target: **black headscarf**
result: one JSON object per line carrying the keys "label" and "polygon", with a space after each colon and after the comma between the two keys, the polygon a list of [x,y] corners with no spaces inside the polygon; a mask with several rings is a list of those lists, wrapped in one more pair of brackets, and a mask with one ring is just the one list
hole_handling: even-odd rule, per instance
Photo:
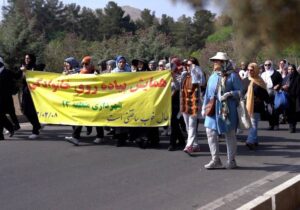
{"label": "black headscarf", "polygon": [[291,64],[288,66],[293,68],[293,72],[290,74],[289,79],[290,82],[288,90],[289,95],[293,97],[296,97],[300,95],[300,77],[299,73],[298,73],[295,65],[293,64]]}
{"label": "black headscarf", "polygon": [[36,70],[36,56],[33,54],[27,53],[26,55],[25,53],[25,57],[27,54],[30,58],[30,62],[26,65],[24,60],[22,64],[26,67],[26,69],[30,70],[32,69]]}
{"label": "black headscarf", "polygon": [[137,71],[150,71],[148,64],[148,61],[144,59],[140,58],[138,59],[136,59],[132,60],[132,65],[134,65],[138,66],[138,63],[141,62],[143,63],[143,67],[141,69],[137,69]]}

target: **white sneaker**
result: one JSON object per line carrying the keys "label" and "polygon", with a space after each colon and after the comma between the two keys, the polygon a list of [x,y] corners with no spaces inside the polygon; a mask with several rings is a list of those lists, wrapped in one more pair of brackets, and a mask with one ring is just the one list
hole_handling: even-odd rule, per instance
{"label": "white sneaker", "polygon": [[226,167],[228,169],[234,169],[238,167],[236,163],[235,158],[234,160],[227,162]]}
{"label": "white sneaker", "polygon": [[211,160],[209,163],[204,166],[206,169],[223,169],[224,167],[222,164],[220,159],[216,160]]}
{"label": "white sneaker", "polygon": [[37,139],[39,135],[37,134],[32,134],[27,138],[32,139]]}
{"label": "white sneaker", "polygon": [[76,146],[80,145],[79,144],[79,140],[78,139],[71,136],[66,136],[65,138],[68,142],[72,143]]}
{"label": "white sneaker", "polygon": [[104,141],[104,139],[102,138],[97,138],[92,142],[96,144],[103,143]]}
{"label": "white sneaker", "polygon": [[5,135],[7,135],[11,133],[9,131],[5,129],[6,130],[2,133]]}

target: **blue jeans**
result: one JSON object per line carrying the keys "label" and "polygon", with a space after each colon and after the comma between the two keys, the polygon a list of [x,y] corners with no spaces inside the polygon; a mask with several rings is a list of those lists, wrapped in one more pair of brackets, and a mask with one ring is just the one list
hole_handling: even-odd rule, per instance
{"label": "blue jeans", "polygon": [[252,126],[249,130],[248,136],[247,139],[247,143],[252,143],[250,144],[258,143],[257,132],[258,127],[258,123],[260,119],[260,113],[253,113],[253,116],[250,118],[251,122],[251,126]]}

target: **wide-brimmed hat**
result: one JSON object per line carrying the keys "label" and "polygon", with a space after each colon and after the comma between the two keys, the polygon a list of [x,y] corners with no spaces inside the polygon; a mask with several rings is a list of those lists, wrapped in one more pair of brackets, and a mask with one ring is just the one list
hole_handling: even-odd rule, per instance
{"label": "wide-brimmed hat", "polygon": [[211,57],[210,60],[217,60],[228,61],[229,59],[228,55],[226,54],[228,53],[221,52],[217,52],[215,56]]}
{"label": "wide-brimmed hat", "polygon": [[146,64],[149,62],[145,59],[141,58],[136,58],[138,59],[134,59],[131,61],[132,65],[137,66],[138,64],[138,62],[142,62],[142,63]]}

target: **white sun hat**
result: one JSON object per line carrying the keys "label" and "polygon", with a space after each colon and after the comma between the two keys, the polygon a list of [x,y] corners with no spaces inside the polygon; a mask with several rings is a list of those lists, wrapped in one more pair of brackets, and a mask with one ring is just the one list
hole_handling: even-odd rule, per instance
{"label": "white sun hat", "polygon": [[225,61],[229,60],[229,58],[227,54],[228,53],[220,52],[216,52],[218,53],[214,56],[209,59],[212,60],[221,60]]}

